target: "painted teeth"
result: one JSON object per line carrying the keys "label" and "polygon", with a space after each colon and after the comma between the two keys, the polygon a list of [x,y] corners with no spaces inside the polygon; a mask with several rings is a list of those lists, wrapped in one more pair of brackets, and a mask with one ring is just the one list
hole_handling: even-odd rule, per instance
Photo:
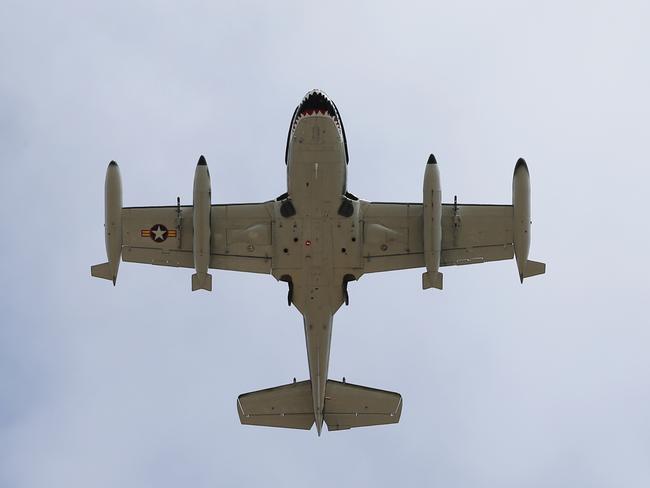
{"label": "painted teeth", "polygon": [[[305,117],[326,116],[333,120],[340,133],[341,131],[341,125],[336,115],[331,115],[327,109],[308,109],[303,112],[298,114],[295,119],[292,128],[292,132],[295,130],[299,122]],[[307,102],[312,97],[322,97],[331,105],[333,105],[328,96],[318,90],[312,90],[304,96],[301,105]]]}
{"label": "painted teeth", "polygon": [[325,110],[316,110],[312,111],[304,112],[297,116],[295,120],[293,125],[292,130],[295,130],[299,122],[304,118],[320,116],[326,116],[333,120],[336,126],[340,129],[340,124],[336,116],[332,116]]}

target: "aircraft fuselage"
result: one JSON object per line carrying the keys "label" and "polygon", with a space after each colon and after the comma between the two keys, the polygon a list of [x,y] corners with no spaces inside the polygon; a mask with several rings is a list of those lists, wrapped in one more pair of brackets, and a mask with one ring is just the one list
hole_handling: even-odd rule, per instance
{"label": "aircraft fuselage", "polygon": [[[322,426],[326,384],[328,372],[333,315],[345,301],[345,281],[353,278],[349,271],[351,267],[361,266],[361,240],[357,235],[359,224],[358,204],[345,197],[347,156],[344,135],[338,114],[332,103],[319,92],[310,92],[295,113],[289,135],[287,151],[287,199],[290,203],[292,215],[280,217],[275,230],[276,242],[288,242],[287,247],[277,247],[277,252],[283,254],[274,260],[273,274],[278,279],[290,282],[290,301],[303,315],[316,424],[319,433]],[[341,212],[342,204],[348,205],[348,211]]]}

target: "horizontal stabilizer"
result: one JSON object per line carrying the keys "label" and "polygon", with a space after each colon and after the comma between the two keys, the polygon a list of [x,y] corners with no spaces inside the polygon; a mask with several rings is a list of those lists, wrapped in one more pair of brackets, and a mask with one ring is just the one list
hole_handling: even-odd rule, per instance
{"label": "horizontal stabilizer", "polygon": [[237,402],[239,417],[242,424],[275,427],[279,427],[310,430],[315,421],[314,417],[312,399],[311,382],[309,380],[243,394],[238,397]]}
{"label": "horizontal stabilizer", "polygon": [[431,288],[435,288],[441,290],[443,289],[443,274],[440,272],[436,272],[432,280],[430,273],[426,272],[422,274],[422,286],[423,290]]}
{"label": "horizontal stabilizer", "polygon": [[[336,381],[327,380],[323,416],[329,431],[343,430],[358,427],[388,424],[399,422],[402,408],[402,399],[400,394]],[[273,427],[279,427],[310,430],[315,421],[312,396],[311,382],[309,380],[243,394],[237,398],[238,415],[242,424]]]}
{"label": "horizontal stabilizer", "polygon": [[329,431],[343,430],[358,427],[398,423],[401,415],[402,405],[402,399],[399,393],[392,392],[330,380],[327,380],[326,395],[324,409],[324,419]]}
{"label": "horizontal stabilizer", "polygon": [[192,291],[195,291],[201,289],[209,291],[212,291],[212,276],[207,273],[196,273],[192,275]]}
{"label": "horizontal stabilizer", "polygon": [[545,263],[528,260],[526,264],[522,278],[522,282],[524,278],[531,277],[537,275],[544,274],[546,269]]}
{"label": "horizontal stabilizer", "polygon": [[115,285],[116,277],[111,267],[110,261],[105,263],[99,264],[91,266],[91,276],[104,279],[111,280]]}

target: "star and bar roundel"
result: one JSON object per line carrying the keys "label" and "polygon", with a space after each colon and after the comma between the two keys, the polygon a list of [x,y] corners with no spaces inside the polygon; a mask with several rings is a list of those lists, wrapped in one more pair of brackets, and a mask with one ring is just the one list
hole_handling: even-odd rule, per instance
{"label": "star and bar roundel", "polygon": [[159,243],[164,242],[168,238],[177,237],[177,229],[168,229],[165,225],[161,224],[156,224],[149,229],[141,229],[141,237],[149,237],[155,242]]}

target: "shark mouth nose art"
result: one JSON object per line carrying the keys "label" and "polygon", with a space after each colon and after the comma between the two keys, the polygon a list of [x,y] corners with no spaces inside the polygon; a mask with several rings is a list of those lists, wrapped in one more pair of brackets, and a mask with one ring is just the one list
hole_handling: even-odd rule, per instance
{"label": "shark mouth nose art", "polygon": [[292,132],[293,132],[302,118],[317,116],[321,117],[326,116],[332,119],[340,132],[341,132],[341,126],[339,114],[334,104],[325,93],[319,90],[312,90],[304,97],[296,112],[292,126]]}

